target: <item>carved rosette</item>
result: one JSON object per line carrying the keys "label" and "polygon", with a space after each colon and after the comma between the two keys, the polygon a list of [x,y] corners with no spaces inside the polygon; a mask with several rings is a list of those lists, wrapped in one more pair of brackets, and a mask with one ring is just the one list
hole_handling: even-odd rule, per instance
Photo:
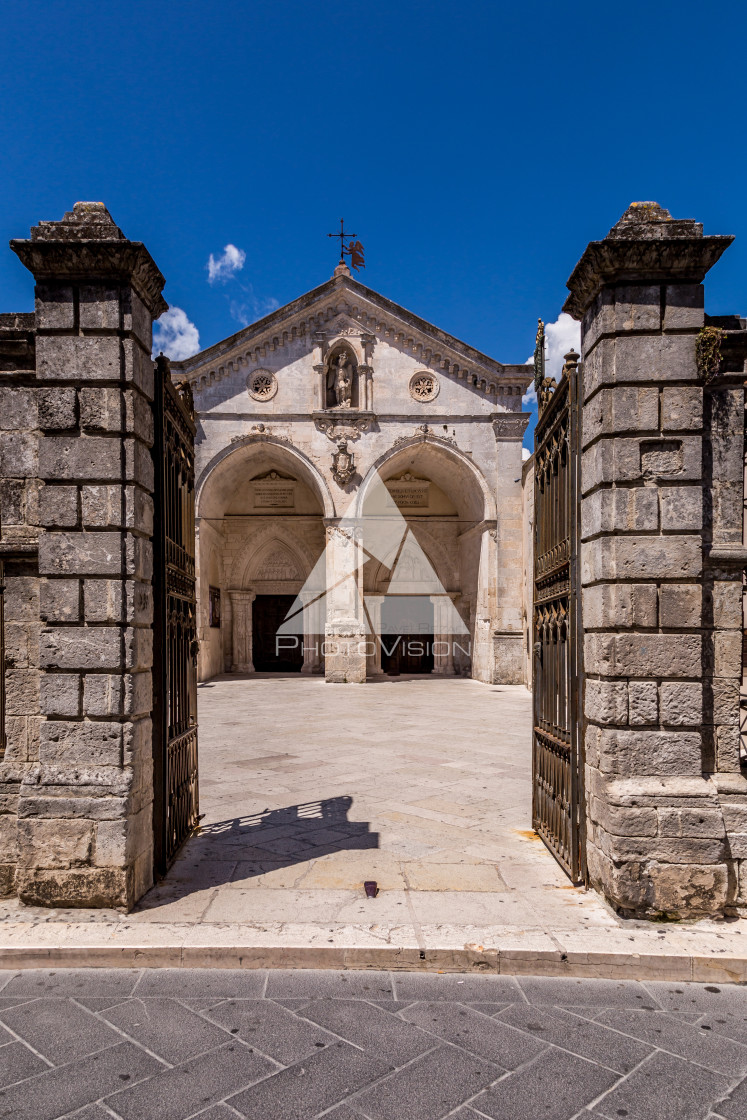
{"label": "carved rosette", "polygon": [[278,387],[277,379],[272,371],[265,369],[257,369],[248,375],[247,380],[247,389],[250,395],[253,399],[261,402],[265,402],[271,400],[276,395]]}
{"label": "carved rosette", "polygon": [[440,388],[440,384],[436,376],[429,371],[418,371],[410,378],[409,387],[409,391],[412,398],[421,403],[427,403],[434,400],[438,395]]}

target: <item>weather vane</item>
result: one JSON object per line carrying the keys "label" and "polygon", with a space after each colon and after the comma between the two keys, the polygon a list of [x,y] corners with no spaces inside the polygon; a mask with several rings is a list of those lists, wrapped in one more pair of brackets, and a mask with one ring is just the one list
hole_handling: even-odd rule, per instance
{"label": "weather vane", "polygon": [[340,233],[329,233],[327,237],[339,238],[341,243],[341,250],[340,263],[345,264],[344,257],[347,254],[350,258],[350,263],[353,269],[357,271],[360,267],[365,267],[364,256],[364,249],[360,241],[353,240],[349,240],[346,246],[346,239],[354,239],[357,235],[353,233],[346,233],[344,230],[344,220],[340,218]]}

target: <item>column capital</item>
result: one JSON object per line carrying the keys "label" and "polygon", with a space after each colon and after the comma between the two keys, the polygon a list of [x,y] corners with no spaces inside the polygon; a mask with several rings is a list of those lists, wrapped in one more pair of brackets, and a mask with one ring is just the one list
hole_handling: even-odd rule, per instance
{"label": "column capital", "polygon": [[252,602],[256,597],[256,592],[252,590],[239,590],[229,589],[228,592],[232,602]]}
{"label": "column capital", "polygon": [[562,309],[579,321],[603,286],[620,282],[661,282],[699,284],[733,240],[733,236],[704,236],[702,224],[691,220],[674,220],[666,209],[653,202],[633,202],[603,240],[590,242],[567,282],[570,293]]}
{"label": "column capital", "polygon": [[491,415],[491,420],[496,441],[521,441],[531,418],[531,413],[500,413]]}

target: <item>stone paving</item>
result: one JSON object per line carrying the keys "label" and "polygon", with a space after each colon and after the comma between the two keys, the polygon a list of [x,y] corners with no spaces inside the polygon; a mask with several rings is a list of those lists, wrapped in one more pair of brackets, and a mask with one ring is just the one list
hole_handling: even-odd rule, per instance
{"label": "stone paving", "polygon": [[747,988],[741,986],[375,972],[78,969],[0,973],[0,1117],[9,1120],[183,1120],[199,1116],[203,1120],[366,1120],[538,1120],[706,1120],[741,1120],[747,1113]]}
{"label": "stone paving", "polygon": [[[325,684],[319,677],[269,676],[217,678],[199,688],[201,832],[186,847],[165,882],[149,893],[139,909],[141,916],[161,920],[404,926],[425,942],[442,926],[560,929],[588,925],[616,926],[618,921],[594,894],[574,889],[531,829],[531,695],[523,686],[488,686],[471,680],[422,677],[391,679],[359,686]],[[364,897],[363,882],[375,879],[381,892],[374,900]]]}

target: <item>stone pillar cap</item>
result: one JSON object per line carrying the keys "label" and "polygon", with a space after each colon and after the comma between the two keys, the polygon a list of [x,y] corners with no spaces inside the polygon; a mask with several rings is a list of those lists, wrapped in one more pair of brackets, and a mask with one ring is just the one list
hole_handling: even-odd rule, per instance
{"label": "stone pillar cap", "polygon": [[143,243],[128,240],[116,225],[103,202],[76,202],[72,210],[66,213],[61,221],[42,221],[31,229],[31,239],[13,239],[9,245],[37,280],[62,280],[82,282],[114,278],[120,282],[131,283],[154,317],[159,316],[169,308],[161,294],[165,280]]}
{"label": "stone pillar cap", "polygon": [[668,211],[655,202],[632,202],[604,240],[590,242],[567,283],[570,293],[562,309],[579,320],[604,285],[624,281],[639,282],[699,283],[733,240],[733,236],[704,236],[702,224],[690,219],[673,219]]}

